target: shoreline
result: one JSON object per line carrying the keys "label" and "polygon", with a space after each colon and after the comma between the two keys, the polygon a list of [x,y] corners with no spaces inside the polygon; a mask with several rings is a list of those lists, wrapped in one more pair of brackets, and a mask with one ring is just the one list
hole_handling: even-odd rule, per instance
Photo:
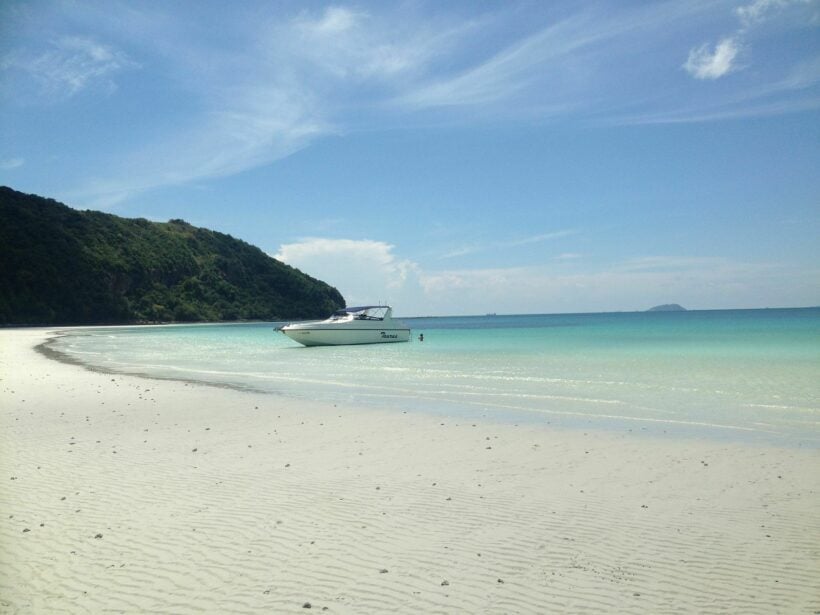
{"label": "shoreline", "polygon": [[92,365],[75,358],[65,352],[50,347],[57,338],[62,336],[62,329],[35,346],[33,350],[48,360],[75,366],[88,371],[104,375],[129,376],[150,381],[167,382],[176,382],[199,386],[253,393],[261,395],[272,394],[266,391],[248,386],[195,379],[178,377],[166,377],[140,372],[128,372]]}
{"label": "shoreline", "polygon": [[[476,413],[488,404],[482,401],[440,402],[431,398],[420,397],[414,401],[408,400],[385,409],[378,403],[365,400],[324,399],[315,403],[353,405],[359,408],[366,406],[371,410],[383,409],[388,412],[421,413],[433,419],[459,417],[463,420],[477,419],[491,424],[512,425],[526,424],[567,431],[600,431],[614,434],[627,433],[665,439],[706,439],[717,443],[730,442],[800,449],[820,450],[820,439],[816,436],[797,435],[758,427],[668,418],[662,419],[613,414],[592,414],[554,409],[541,411],[495,405],[492,412]],[[95,373],[120,376],[127,375],[151,381],[174,382],[267,395],[281,396],[298,404],[305,403],[305,399],[286,391],[274,391],[248,383],[229,382],[177,375],[163,375],[141,371],[129,371],[88,363],[67,352],[52,347],[58,339],[86,330],[112,329],[112,326],[94,326],[62,327],[56,329],[42,327],[38,329],[52,333],[34,348],[48,359],[76,366]],[[149,327],[193,326],[189,324],[172,323],[168,325],[143,325]],[[221,323],[195,323],[194,326],[221,326]],[[124,329],[135,327],[123,324]]]}
{"label": "shoreline", "polygon": [[420,612],[528,613],[615,610],[623,612],[820,612],[820,521],[820,452],[754,443],[702,441],[598,430],[575,431],[542,424],[507,425],[472,417],[405,413],[301,401],[271,394],[99,371],[50,359],[35,349],[55,328],[0,330],[0,607],[3,612],[303,612],[304,605],[331,613]]}

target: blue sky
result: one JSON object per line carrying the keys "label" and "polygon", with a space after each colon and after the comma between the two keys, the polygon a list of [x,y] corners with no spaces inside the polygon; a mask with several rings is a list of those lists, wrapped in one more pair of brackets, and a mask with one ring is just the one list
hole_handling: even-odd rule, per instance
{"label": "blue sky", "polygon": [[156,220],[175,218],[229,233],[339,288],[350,304],[388,300],[403,315],[638,310],[673,301],[696,309],[819,305],[820,293],[820,0],[773,0],[637,2],[138,2],[7,2],[0,7],[0,184],[60,200],[74,207]]}

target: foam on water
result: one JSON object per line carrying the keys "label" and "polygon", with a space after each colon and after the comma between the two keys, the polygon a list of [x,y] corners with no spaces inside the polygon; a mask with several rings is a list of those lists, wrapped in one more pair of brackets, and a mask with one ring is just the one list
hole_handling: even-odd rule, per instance
{"label": "foam on water", "polygon": [[[206,325],[120,328],[79,331],[58,339],[53,348],[95,368],[159,377],[203,381],[301,398],[376,405],[397,409],[483,415],[500,420],[547,420],[572,424],[622,425],[704,429],[790,439],[812,445],[820,443],[820,309],[803,309],[565,315],[420,318],[403,319],[415,330],[412,344],[304,348],[272,330],[275,324]],[[416,341],[423,331],[425,342]]]}

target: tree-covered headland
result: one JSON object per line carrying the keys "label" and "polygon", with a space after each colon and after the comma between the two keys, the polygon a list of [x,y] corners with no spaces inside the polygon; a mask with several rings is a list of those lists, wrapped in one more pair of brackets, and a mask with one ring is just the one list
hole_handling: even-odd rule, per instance
{"label": "tree-covered headland", "polygon": [[345,304],[342,295],[334,288],[268,256],[258,248],[223,233],[193,226],[180,219],[162,223],[139,219],[130,219],[95,211],[78,211],[55,201],[0,186],[0,324],[81,324],[257,320],[278,320],[324,317]]}

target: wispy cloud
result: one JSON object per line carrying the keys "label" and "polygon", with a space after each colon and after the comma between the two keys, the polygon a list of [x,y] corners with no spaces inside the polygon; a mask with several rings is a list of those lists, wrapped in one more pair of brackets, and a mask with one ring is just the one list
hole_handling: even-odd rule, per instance
{"label": "wispy cloud", "polygon": [[800,4],[807,5],[811,4],[814,0],[755,0],[748,4],[737,7],[735,11],[743,26],[747,28],[762,22],[773,13],[783,9],[793,4]]}
{"label": "wispy cloud", "polygon": [[333,80],[334,87],[360,86],[367,82],[374,82],[387,87],[388,91],[401,86],[410,77],[415,77],[440,55],[447,52],[476,26],[473,21],[434,27],[418,21],[404,23],[384,14],[373,14],[362,10],[339,6],[331,6],[318,13],[306,11],[289,20],[271,25],[267,41],[261,48],[263,52],[280,60],[286,57],[299,72],[297,79],[317,85],[316,77]]}
{"label": "wispy cloud", "polygon": [[[714,8],[736,23],[736,27],[718,40],[717,44],[703,43],[690,49],[682,68],[684,73],[695,80],[694,85],[673,104],[652,106],[636,113],[618,118],[615,123],[640,124],[709,122],[780,115],[817,109],[820,103],[816,88],[820,80],[820,58],[800,49],[801,30],[810,31],[820,25],[820,6],[816,0],[758,0],[740,6],[731,11],[716,4]],[[709,82],[721,82],[713,87]]]}
{"label": "wispy cloud", "polygon": [[[308,62],[336,79],[363,78],[381,74],[390,74],[400,71],[408,66],[406,58],[401,58],[399,50],[394,46],[376,41],[368,28],[370,16],[365,12],[337,6],[327,7],[320,15],[304,13],[285,26],[276,28],[277,38],[273,40],[272,49],[276,52],[289,54],[296,62]],[[371,54],[376,48],[381,52]]]}
{"label": "wispy cloud", "polygon": [[731,262],[726,259],[714,257],[687,257],[665,256],[646,256],[627,259],[614,265],[613,269],[618,271],[639,272],[647,272],[656,271],[669,272],[699,269],[712,269],[724,266]]}
{"label": "wispy cloud", "polygon": [[517,247],[535,244],[574,235],[579,232],[574,229],[564,229],[561,230],[538,234],[509,240],[495,241],[484,243],[475,243],[463,245],[449,250],[438,258],[447,259],[485,251]]}
{"label": "wispy cloud", "polygon": [[450,270],[423,272],[419,279],[426,301],[445,313],[459,305],[463,313],[481,313],[486,310],[515,312],[518,305],[529,305],[534,310],[549,312],[578,311],[642,310],[661,303],[675,302],[691,308],[767,307],[759,305],[760,297],[780,297],[780,305],[813,305],[817,299],[816,291],[806,289],[805,282],[808,277],[820,284],[820,269],[807,272],[772,263],[750,263],[721,258],[683,259],[671,257],[655,257],[596,270],[567,274],[553,268],[540,266]]}
{"label": "wispy cloud", "polygon": [[574,19],[545,28],[535,34],[500,51],[488,60],[476,66],[469,68],[454,76],[434,80],[408,92],[398,99],[400,103],[419,108],[441,106],[480,105],[514,97],[527,86],[537,68],[544,69],[550,60],[559,58],[584,44],[584,40],[569,33],[577,28]]}
{"label": "wispy cloud", "polygon": [[745,44],[744,41],[751,29],[761,24],[777,12],[785,9],[791,5],[799,4],[806,5],[810,4],[815,0],[755,0],[749,4],[738,7],[734,11],[740,22],[738,29],[731,35],[723,38],[712,48],[708,43],[691,49],[683,67],[689,74],[698,79],[718,79],[738,69],[737,62],[738,55]]}
{"label": "wispy cloud", "polygon": [[[417,5],[300,5],[294,10],[283,5],[249,6],[233,11],[218,35],[204,25],[222,13],[210,5],[202,18],[178,11],[171,5],[130,7],[127,19],[115,19],[106,4],[90,2],[81,12],[55,7],[56,33],[37,48],[31,40],[0,57],[4,96],[16,96],[26,88],[7,87],[9,74],[36,84],[39,100],[54,104],[95,88],[110,94],[116,90],[119,78],[130,70],[177,102],[178,122],[152,130],[131,129],[95,170],[95,177],[83,176],[63,195],[85,205],[105,207],[152,189],[207,181],[269,164],[293,153],[323,137],[358,130],[431,122],[456,124],[485,118],[518,121],[594,120],[621,123],[696,121],[714,118],[775,114],[816,107],[817,68],[803,58],[802,72],[794,67],[717,97],[698,96],[707,81],[729,81],[726,76],[742,73],[740,62],[751,45],[745,33],[806,0],[756,0],[732,12],[708,0],[630,5],[527,5],[516,11]],[[741,25],[716,43],[702,43],[689,50],[685,72],[674,71],[687,49],[668,42],[686,39],[706,17],[722,10]],[[468,244],[451,251],[452,256],[485,248]]]}
{"label": "wispy cloud", "polygon": [[108,208],[137,194],[161,187],[209,180],[234,174],[289,156],[309,144],[316,136],[329,133],[331,129],[312,113],[304,100],[294,101],[277,91],[269,92],[262,89],[251,89],[244,92],[243,105],[236,108],[212,112],[171,132],[157,142],[152,142],[127,154],[114,162],[107,176],[92,177],[79,184],[71,193],[71,197],[94,207]]}
{"label": "wispy cloud", "polygon": [[470,244],[468,245],[463,245],[448,250],[442,254],[439,258],[444,259],[456,258],[458,257],[476,253],[488,249],[488,247],[486,246],[475,244]]}
{"label": "wispy cloud", "polygon": [[542,117],[565,117],[581,113],[594,113],[602,95],[601,87],[606,87],[609,67],[620,62],[629,62],[637,39],[640,45],[655,45],[655,30],[671,27],[676,21],[703,12],[707,5],[697,0],[686,3],[661,3],[637,8],[609,11],[587,7],[568,15],[548,16],[536,22],[531,33],[502,47],[484,61],[451,74],[436,75],[403,94],[397,101],[412,108],[451,107],[503,108],[509,113],[509,100],[526,101],[523,111]]}
{"label": "wispy cloud", "polygon": [[[459,28],[431,31],[426,28],[397,28],[392,33],[383,20],[359,10],[336,6],[314,12],[305,10],[288,19],[261,20],[245,26],[240,47],[220,48],[179,24],[171,25],[163,19],[162,45],[151,53],[159,53],[168,73],[198,102],[196,112],[158,137],[134,148],[98,171],[98,175],[81,181],[67,196],[86,205],[107,208],[151,189],[215,179],[262,166],[290,155],[323,136],[342,133],[350,127],[339,117],[363,87],[392,88],[453,42],[444,34],[456,32]],[[137,20],[143,29],[146,20]]]}
{"label": "wispy cloud", "polygon": [[0,62],[0,68],[5,72],[20,72],[28,74],[38,83],[42,94],[55,100],[71,97],[92,85],[102,84],[108,92],[116,87],[112,77],[123,70],[138,67],[137,63],[133,61],[124,53],[111,46],[83,36],[64,36],[51,42],[46,50],[39,52],[20,50],[7,54]]}
{"label": "wispy cloud", "polygon": [[25,159],[17,157],[18,158],[11,158],[0,161],[0,169],[7,171],[15,169],[21,167],[25,164]]}
{"label": "wispy cloud", "polygon": [[498,247],[512,247],[531,244],[538,243],[554,239],[561,238],[577,234],[578,230],[568,229],[539,234],[518,239],[498,243]]}
{"label": "wispy cloud", "polygon": [[684,66],[685,70],[698,79],[716,79],[724,76],[736,68],[734,63],[739,51],[738,43],[732,38],[727,38],[720,41],[713,49],[707,44],[701,46],[691,50]]}
{"label": "wispy cloud", "polygon": [[[759,297],[779,297],[782,305],[816,305],[820,276],[820,268],[808,271],[773,262],[748,262],[721,257],[696,257],[658,255],[630,258],[610,265],[578,267],[578,263],[568,270],[566,262],[580,259],[582,254],[562,253],[540,265],[449,269],[424,268],[417,263],[400,256],[400,248],[384,241],[322,238],[313,237],[282,245],[274,257],[336,286],[350,303],[389,300],[404,314],[453,314],[520,311],[522,305],[543,312],[641,310],[658,304],[673,302],[692,308],[763,307]],[[817,282],[807,289],[806,280]]]}

